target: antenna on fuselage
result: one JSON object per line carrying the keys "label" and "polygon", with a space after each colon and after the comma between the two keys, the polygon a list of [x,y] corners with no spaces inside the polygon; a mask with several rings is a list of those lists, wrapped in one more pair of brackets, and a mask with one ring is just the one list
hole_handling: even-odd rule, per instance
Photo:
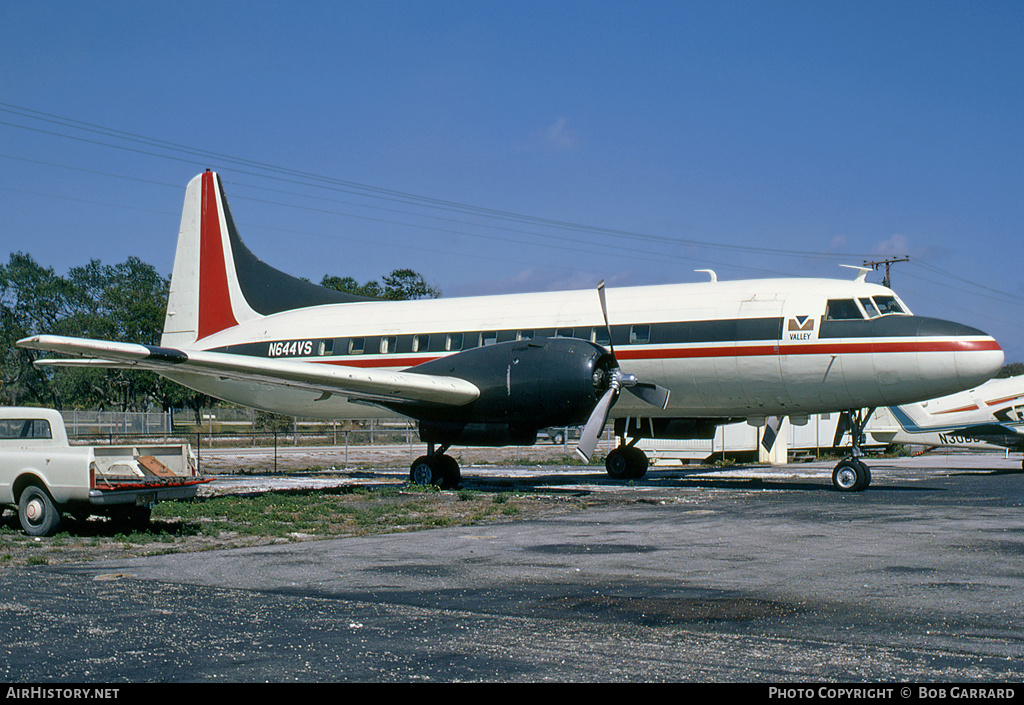
{"label": "antenna on fuselage", "polygon": [[839,265],[846,268],[858,270],[858,274],[854,281],[861,282],[865,281],[867,273],[871,270],[869,268],[864,266],[846,265]]}
{"label": "antenna on fuselage", "polygon": [[695,272],[703,272],[708,274],[711,282],[717,282],[717,275],[715,271],[711,269],[696,269]]}

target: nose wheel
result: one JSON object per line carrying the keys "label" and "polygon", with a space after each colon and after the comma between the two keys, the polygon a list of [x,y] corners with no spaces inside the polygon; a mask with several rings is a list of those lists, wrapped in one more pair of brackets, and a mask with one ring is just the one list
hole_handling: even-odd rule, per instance
{"label": "nose wheel", "polygon": [[874,409],[865,411],[859,409],[847,411],[844,415],[844,421],[848,425],[851,436],[851,445],[850,454],[835,466],[832,476],[832,481],[836,490],[843,492],[857,492],[862,491],[870,485],[871,479],[870,468],[859,459],[863,456],[862,445],[865,439],[864,429]]}
{"label": "nose wheel", "polygon": [[847,492],[855,492],[864,490],[870,483],[871,479],[870,470],[860,459],[843,459],[834,469],[832,479],[835,488],[840,491]]}

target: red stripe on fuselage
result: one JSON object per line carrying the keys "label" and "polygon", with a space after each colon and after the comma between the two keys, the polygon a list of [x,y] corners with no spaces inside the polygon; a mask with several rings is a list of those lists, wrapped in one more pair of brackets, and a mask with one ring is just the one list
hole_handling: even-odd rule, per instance
{"label": "red stripe on fuselage", "polygon": [[217,203],[216,182],[212,173],[208,171],[203,173],[200,222],[200,261],[198,315],[198,338],[201,339],[220,331],[237,325],[231,305],[224,251],[222,241],[221,226]]}
{"label": "red stripe on fuselage", "polygon": [[[885,341],[798,345],[748,345],[628,350],[616,349],[616,357],[620,360],[692,359],[701,358],[740,357],[828,354],[918,353],[961,352],[976,352],[1002,349],[995,340],[950,340],[895,341],[889,343]],[[430,356],[372,357],[361,359],[356,356],[347,356],[341,359],[313,360],[322,363],[365,368],[382,368],[387,367],[408,368],[442,357],[441,355]],[[291,358],[309,362],[310,358]]]}

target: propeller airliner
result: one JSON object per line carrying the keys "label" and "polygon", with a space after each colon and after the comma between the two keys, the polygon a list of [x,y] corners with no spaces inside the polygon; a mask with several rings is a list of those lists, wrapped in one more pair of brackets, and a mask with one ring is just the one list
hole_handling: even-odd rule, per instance
{"label": "propeller airliner", "polygon": [[789,416],[795,424],[818,412],[851,411],[855,427],[850,455],[836,466],[832,481],[839,490],[863,490],[871,480],[857,441],[864,436],[861,409],[904,404],[973,388],[996,374],[1004,360],[996,340],[971,326],[914,315],[891,289],[866,281],[863,267],[852,280],[804,278],[719,281],[712,271],[706,282],[590,290],[402,301],[372,300],[323,288],[278,271],[257,258],[240,239],[219,176],[210,170],[193,178],[187,189],[160,346],[44,335],[25,338],[18,346],[79,357],[40,360],[36,363],[146,369],[222,400],[281,414],[329,419],[403,415],[415,420],[428,453],[411,464],[410,480],[453,487],[461,481],[459,465],[446,451],[453,446],[500,446],[533,443],[541,428],[583,425],[577,452],[589,460],[607,423],[612,420],[619,445],[606,456],[606,471],[614,478],[640,478],[649,464],[636,443],[642,438],[691,438],[713,433],[716,425],[744,419],[757,425],[772,416]]}

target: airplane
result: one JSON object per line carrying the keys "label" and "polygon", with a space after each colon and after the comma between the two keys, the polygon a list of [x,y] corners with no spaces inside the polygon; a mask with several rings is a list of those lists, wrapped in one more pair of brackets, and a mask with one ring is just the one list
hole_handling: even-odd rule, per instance
{"label": "airplane", "polygon": [[[219,175],[207,169],[187,186],[162,338],[158,346],[37,334],[17,342],[22,347],[78,357],[37,360],[36,364],[124,367],[151,370],[193,389],[232,403],[287,415],[331,419],[404,416],[415,420],[428,453],[411,464],[409,481],[455,488],[462,479],[458,462],[446,453],[453,446],[532,445],[540,428],[583,425],[576,451],[589,461],[609,420],[620,443],[604,460],[608,475],[619,480],[644,477],[649,459],[635,444],[642,438],[691,438],[713,433],[716,425],[744,419],[753,424],[785,414],[798,424],[810,414],[902,404],[973,388],[993,376],[1003,363],[1003,351],[993,338],[970,326],[914,315],[891,289],[867,282],[864,266],[852,280],[801,278],[721,281],[707,269],[710,281],[676,284],[589,290],[395,301],[373,300],[320,287],[277,270],[257,258],[240,240]],[[857,442],[833,472],[833,484],[841,491],[863,491],[871,479]],[[855,420],[856,438],[862,437],[863,424]]]}
{"label": "airplane", "polygon": [[879,409],[871,424],[869,433],[873,438],[889,443],[896,443],[975,448],[989,448],[996,446],[1017,452],[1024,452],[1024,374],[1005,378],[993,379],[975,388],[936,399]]}

